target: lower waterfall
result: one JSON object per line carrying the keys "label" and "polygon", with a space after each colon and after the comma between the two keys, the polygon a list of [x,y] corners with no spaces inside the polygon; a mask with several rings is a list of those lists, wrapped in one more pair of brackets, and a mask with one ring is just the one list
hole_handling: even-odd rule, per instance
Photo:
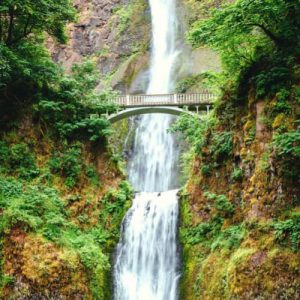
{"label": "lower waterfall", "polygon": [[179,278],[178,267],[178,257],[176,239],[177,232],[178,204],[176,200],[176,190],[159,193],[141,193],[136,196],[134,200],[133,205],[128,212],[123,224],[124,231],[117,250],[118,255],[115,269],[116,295],[116,299],[145,300],[155,300],[176,299],[177,283]]}

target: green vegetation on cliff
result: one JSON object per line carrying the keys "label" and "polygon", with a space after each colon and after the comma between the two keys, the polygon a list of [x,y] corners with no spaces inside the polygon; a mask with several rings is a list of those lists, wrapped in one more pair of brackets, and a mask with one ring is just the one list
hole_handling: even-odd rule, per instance
{"label": "green vegetation on cliff", "polygon": [[[183,246],[183,274],[181,288],[181,299],[298,299],[300,274],[300,197],[299,182],[300,156],[299,111],[300,99],[300,0],[274,0],[202,1],[186,0],[190,21],[195,21],[188,34],[188,40],[195,46],[210,46],[222,56],[223,73],[217,76],[206,74],[217,86],[220,96],[211,115],[200,118],[183,115],[173,127],[172,131],[181,131],[192,147],[190,153],[184,156],[184,165],[188,167],[189,179],[181,195],[181,224],[179,236]],[[103,114],[116,110],[107,101],[112,91],[95,92],[99,75],[95,69],[96,61],[86,60],[67,74],[53,62],[45,46],[49,42],[49,36],[61,43],[66,41],[65,23],[74,21],[76,16],[70,1],[5,0],[0,3],[0,290],[0,297],[7,299],[108,299],[111,295],[111,255],[119,236],[119,225],[132,197],[132,191],[119,167],[119,156],[107,141],[113,130]],[[123,37],[127,46],[126,32],[142,36],[129,50],[120,45],[118,53],[122,65],[116,72],[126,89],[147,63],[148,33],[147,4],[139,0],[116,8],[109,24],[116,27],[116,40]],[[177,92],[184,92],[198,83],[202,86],[203,74],[184,79],[178,83]],[[121,136],[129,124],[125,124],[117,133]],[[108,50],[102,50],[101,57],[109,56]],[[202,21],[196,21],[201,13]]]}
{"label": "green vegetation on cliff", "polygon": [[75,11],[70,1],[61,1],[1,1],[0,9],[0,187],[0,297],[4,299],[31,299],[35,298],[60,299],[108,299],[111,295],[111,255],[115,245],[119,238],[119,227],[125,212],[130,205],[132,190],[118,166],[118,162],[107,142],[107,137],[113,132],[104,114],[117,109],[106,101],[112,92],[95,93],[99,75],[92,60],[86,60],[80,65],[74,65],[71,74],[66,74],[52,60],[44,45],[48,40],[49,35],[61,42],[66,42],[65,23],[75,19]]}
{"label": "green vegetation on cliff", "polygon": [[191,152],[188,156],[190,168],[188,182],[182,193],[180,238],[183,245],[183,255],[184,263],[181,287],[181,299],[297,299],[300,295],[299,287],[300,273],[300,226],[299,203],[300,195],[299,184],[300,154],[299,118],[300,60],[300,8],[299,1],[272,0],[266,1],[239,0],[210,11],[208,18],[194,23],[188,34],[188,39],[195,47],[205,45],[213,48],[221,55],[224,72],[215,79],[215,85],[219,86],[220,95],[213,112],[208,116],[203,118],[182,116],[173,127],[172,131],[181,131],[188,142],[192,145]]}

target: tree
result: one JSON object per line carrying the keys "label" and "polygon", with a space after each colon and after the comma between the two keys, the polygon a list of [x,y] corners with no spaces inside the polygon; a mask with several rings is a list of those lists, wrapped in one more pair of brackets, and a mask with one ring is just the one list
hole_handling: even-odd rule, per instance
{"label": "tree", "polygon": [[2,113],[8,117],[7,113],[10,111],[17,111],[18,107],[13,108],[14,104],[25,102],[31,102],[43,87],[54,83],[60,75],[60,70],[52,61],[47,50],[44,45],[45,33],[53,37],[59,42],[66,42],[65,27],[66,23],[75,20],[75,10],[72,5],[70,0],[2,0],[0,3],[0,108]]}
{"label": "tree", "polygon": [[239,0],[233,4],[228,4],[219,9],[215,9],[209,19],[196,22],[189,33],[188,38],[194,46],[208,45],[214,48],[223,54],[225,65],[232,70],[237,67],[251,64],[262,53],[266,54],[276,51],[299,54],[300,38],[300,0]]}
{"label": "tree", "polygon": [[58,1],[54,0],[2,0],[0,6],[0,42],[5,43],[10,48],[22,40],[34,34],[34,35],[46,32],[50,35],[55,37],[60,42],[66,42],[66,37],[64,30],[66,22],[75,20],[75,11],[71,4],[71,0],[62,0]]}
{"label": "tree", "polygon": [[39,120],[57,136],[61,138],[97,141],[103,140],[110,133],[109,124],[106,118],[100,115],[108,111],[114,111],[116,107],[105,100],[113,96],[113,92],[107,91],[100,94],[95,92],[95,88],[98,82],[99,74],[96,70],[94,62],[88,60],[79,65],[73,67],[72,74],[66,75],[52,60],[44,44],[46,34],[56,38],[58,42],[66,42],[66,36],[64,32],[66,22],[74,21],[75,11],[71,4],[71,0],[2,0],[0,6],[0,128],[5,128],[28,108],[31,104],[35,104],[35,119]]}

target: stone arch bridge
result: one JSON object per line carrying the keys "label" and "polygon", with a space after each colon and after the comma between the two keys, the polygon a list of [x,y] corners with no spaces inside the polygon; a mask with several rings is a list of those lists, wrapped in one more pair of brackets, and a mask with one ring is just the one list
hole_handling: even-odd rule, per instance
{"label": "stone arch bridge", "polygon": [[215,95],[207,91],[203,91],[199,93],[187,94],[162,94],[150,95],[152,94],[144,95],[132,95],[118,96],[110,100],[111,103],[117,104],[119,108],[116,114],[108,115],[108,120],[113,123],[132,116],[151,113],[165,113],[173,115],[179,115],[184,112],[197,113],[200,111],[205,111],[209,112],[209,110],[212,105],[215,98]]}

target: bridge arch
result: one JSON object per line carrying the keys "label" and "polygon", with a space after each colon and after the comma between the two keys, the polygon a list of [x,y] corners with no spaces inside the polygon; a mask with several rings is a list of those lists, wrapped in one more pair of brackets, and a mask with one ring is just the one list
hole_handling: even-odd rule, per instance
{"label": "bridge arch", "polygon": [[126,109],[115,114],[109,116],[108,119],[111,123],[114,123],[129,117],[143,114],[156,113],[162,113],[174,115],[178,116],[183,113],[188,113],[192,115],[193,113],[178,107],[166,106],[154,106],[152,107],[140,107],[136,108]]}

